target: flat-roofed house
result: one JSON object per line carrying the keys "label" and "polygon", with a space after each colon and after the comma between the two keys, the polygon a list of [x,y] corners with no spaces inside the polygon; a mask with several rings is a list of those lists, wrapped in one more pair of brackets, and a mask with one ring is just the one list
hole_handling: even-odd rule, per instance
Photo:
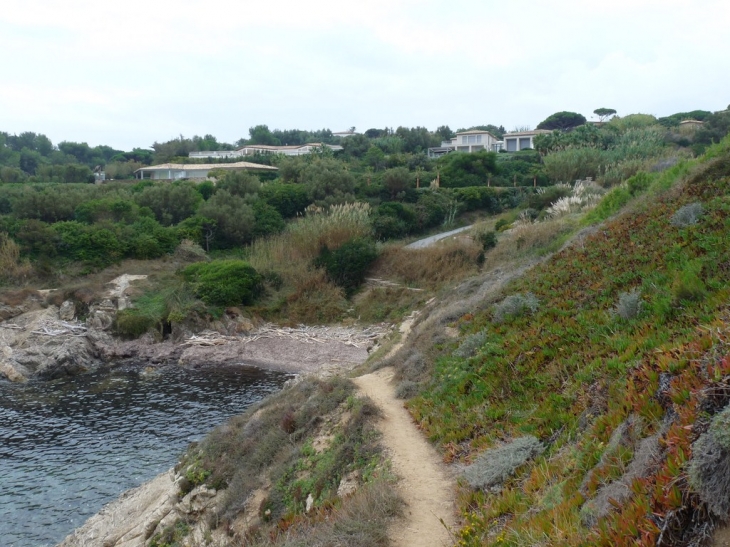
{"label": "flat-roofed house", "polygon": [[476,152],[484,150],[493,151],[498,139],[488,131],[480,130],[468,130],[470,131],[457,132],[455,137],[449,141],[443,141],[439,147],[432,147],[428,149],[428,156],[433,158],[441,156],[452,151],[458,151],[470,153]]}
{"label": "flat-roofed house", "polygon": [[243,157],[257,154],[280,154],[288,156],[294,156],[305,155],[310,153],[317,148],[326,147],[333,151],[338,151],[344,149],[339,145],[333,145],[321,143],[307,143],[309,144],[281,146],[252,144],[241,147],[232,151],[204,151],[190,152],[188,157],[201,159],[208,158],[228,158]]}
{"label": "flat-roofed house", "polygon": [[169,163],[146,167],[141,168],[135,171],[135,178],[140,179],[165,180],[194,179],[204,179],[208,178],[210,171],[215,169],[230,170],[242,170],[254,172],[274,172],[278,170],[276,167],[246,162],[238,162],[234,163],[206,164],[177,164]]}
{"label": "flat-roofed house", "polygon": [[535,130],[506,133],[503,137],[503,143],[502,148],[508,152],[515,152],[527,149],[534,149],[534,137],[543,134],[551,134],[553,131],[541,129],[537,129]]}

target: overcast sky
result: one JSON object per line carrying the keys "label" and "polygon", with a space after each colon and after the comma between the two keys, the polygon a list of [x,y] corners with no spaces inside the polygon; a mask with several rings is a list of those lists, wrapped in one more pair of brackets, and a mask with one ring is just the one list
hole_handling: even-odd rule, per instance
{"label": "overcast sky", "polygon": [[47,134],[55,144],[62,140],[83,141],[127,150],[182,136],[212,134],[227,143],[248,136],[248,128],[260,124],[282,129],[356,128],[449,125],[452,129],[490,123],[511,128],[534,125],[558,110],[578,111],[590,119],[596,107],[614,108],[622,115],[640,112],[661,116],[693,109],[722,110],[730,103],[730,3],[726,0],[553,0],[549,1],[421,0],[197,1],[3,0],[0,16],[0,130],[11,132],[33,131]]}

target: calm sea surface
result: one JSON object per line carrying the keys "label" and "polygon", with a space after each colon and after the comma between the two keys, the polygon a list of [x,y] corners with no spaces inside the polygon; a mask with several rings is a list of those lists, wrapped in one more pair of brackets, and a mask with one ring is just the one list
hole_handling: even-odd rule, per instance
{"label": "calm sea surface", "polygon": [[147,373],[134,369],[121,369],[46,382],[33,382],[22,385],[0,382],[0,544],[4,547],[37,547],[54,545],[124,490],[137,486],[173,466],[191,441],[198,440],[209,430],[282,386],[289,376],[247,367],[237,367],[196,370],[168,367]]}

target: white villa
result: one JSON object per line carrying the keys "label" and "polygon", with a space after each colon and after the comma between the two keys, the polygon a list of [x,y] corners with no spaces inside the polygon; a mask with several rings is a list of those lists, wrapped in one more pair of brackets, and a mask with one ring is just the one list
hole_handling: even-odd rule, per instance
{"label": "white villa", "polygon": [[509,152],[514,152],[534,148],[534,137],[543,134],[551,134],[553,131],[541,129],[535,129],[537,130],[514,132],[505,134],[497,150],[503,149]]}
{"label": "white villa", "polygon": [[493,151],[497,143],[497,138],[488,131],[478,130],[468,130],[470,131],[457,132],[455,137],[449,141],[443,141],[439,147],[433,147],[428,149],[428,156],[432,158],[439,157],[452,151],[458,151],[471,153],[484,150]]}
{"label": "white villa", "polygon": [[169,163],[146,167],[141,168],[135,171],[135,178],[140,179],[165,180],[194,179],[204,179],[208,178],[210,171],[215,169],[230,170],[243,170],[255,172],[270,172],[279,170],[275,167],[247,162],[239,162],[235,163],[207,164],[175,164]]}
{"label": "white villa", "polygon": [[310,154],[315,148],[326,147],[334,152],[344,149],[339,145],[333,145],[321,143],[307,143],[309,144],[297,145],[281,146],[250,144],[232,151],[206,151],[190,152],[188,157],[201,159],[208,158],[232,158],[249,156],[257,154],[282,154],[288,156],[296,156]]}

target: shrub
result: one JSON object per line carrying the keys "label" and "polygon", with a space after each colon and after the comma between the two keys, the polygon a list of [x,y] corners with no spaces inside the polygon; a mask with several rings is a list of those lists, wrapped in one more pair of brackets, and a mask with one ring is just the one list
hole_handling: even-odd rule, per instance
{"label": "shrub", "polygon": [[508,229],[511,223],[509,220],[502,218],[504,219],[499,219],[495,224],[495,231],[499,232]]}
{"label": "shrub", "polygon": [[485,252],[495,247],[497,243],[496,232],[494,231],[486,231],[484,232],[480,232],[477,236],[478,241],[482,244],[482,247]]}
{"label": "shrub", "polygon": [[365,273],[377,256],[375,245],[371,240],[363,238],[356,238],[346,242],[336,250],[331,251],[325,246],[318,257],[314,262],[314,266],[324,268],[331,281],[345,290],[348,295],[352,294],[364,280]]}
{"label": "shrub", "polygon": [[494,306],[493,323],[501,323],[507,320],[521,316],[528,311],[532,313],[538,310],[539,302],[531,292],[521,294],[517,294],[509,296],[499,303]]}
{"label": "shrub", "polygon": [[120,336],[128,338],[137,338],[152,329],[155,325],[155,320],[149,316],[140,314],[137,310],[131,309],[127,309],[119,312],[116,318],[116,331]]}
{"label": "shrub", "polygon": [[689,468],[689,481],[691,486],[707,504],[710,511],[721,518],[725,518],[730,511],[730,405],[714,416],[707,432],[700,436],[691,448],[693,456]]}
{"label": "shrub", "polygon": [[409,399],[415,396],[419,393],[419,384],[410,380],[404,380],[399,383],[395,390],[395,396],[399,399]]}
{"label": "shrub", "polygon": [[485,490],[498,487],[506,481],[521,466],[531,459],[541,454],[546,447],[536,438],[532,436],[526,436],[514,440],[506,445],[488,450],[481,454],[474,463],[468,466],[464,471],[464,477],[472,488]]}
{"label": "shrub", "polygon": [[675,212],[670,221],[673,226],[681,228],[696,224],[704,211],[701,203],[695,202],[684,206]]}
{"label": "shrub", "polygon": [[307,189],[304,185],[296,184],[269,183],[262,186],[259,192],[259,197],[272,206],[285,218],[293,217],[303,212],[310,203]]}
{"label": "shrub", "polygon": [[642,310],[643,302],[641,299],[641,293],[640,289],[635,289],[629,292],[624,292],[620,293],[618,303],[613,313],[622,319],[626,320],[630,320],[638,317]]}
{"label": "shrub", "polygon": [[454,353],[455,356],[463,358],[468,358],[473,356],[486,342],[487,334],[485,330],[477,333],[466,336],[462,341],[457,349]]}
{"label": "shrub", "polygon": [[193,284],[196,295],[209,305],[220,306],[233,306],[252,303],[260,293],[262,278],[247,262],[240,260],[218,260],[207,263],[201,262],[192,264],[183,270],[184,279]]}
{"label": "shrub", "polygon": [[652,175],[643,171],[640,171],[628,179],[627,182],[628,188],[631,195],[636,195],[642,193],[647,190],[654,178]]}

